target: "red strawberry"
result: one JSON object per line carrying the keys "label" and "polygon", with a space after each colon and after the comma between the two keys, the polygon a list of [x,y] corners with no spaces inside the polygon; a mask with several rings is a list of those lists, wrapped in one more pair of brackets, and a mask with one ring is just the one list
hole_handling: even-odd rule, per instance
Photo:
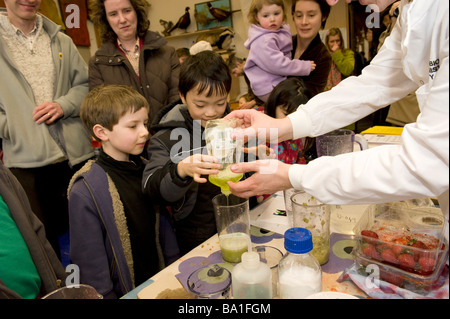
{"label": "red strawberry", "polygon": [[425,249],[425,250],[429,249],[427,245],[421,241],[417,241],[417,240],[410,246],[421,249]]}
{"label": "red strawberry", "polygon": [[377,251],[373,245],[369,244],[365,246],[364,246],[362,250],[364,254],[365,255],[370,258],[375,259],[379,259],[379,256]]}
{"label": "red strawberry", "polygon": [[398,264],[398,261],[395,254],[394,253],[391,249],[384,249],[381,253],[381,258],[386,261],[393,264]]}
{"label": "red strawberry", "polygon": [[425,257],[420,257],[418,262],[421,268],[423,274],[424,273],[429,273],[433,271],[435,265],[435,261],[433,258]]}
{"label": "red strawberry", "polygon": [[380,273],[380,278],[384,281],[386,281],[395,285],[399,287],[401,287],[403,283],[403,278],[395,273],[391,273],[387,271],[383,270],[381,270]]}
{"label": "red strawberry", "polygon": [[400,245],[397,245],[393,244],[392,243],[391,248],[396,255],[397,255],[401,254],[404,249],[404,247]]}
{"label": "red strawberry", "polygon": [[428,254],[422,251],[424,250],[428,250],[428,246],[424,243],[421,241],[414,240],[414,242],[410,246],[418,249],[413,249],[414,259],[417,260],[421,257],[423,257],[425,253],[426,256]]}
{"label": "red strawberry", "polygon": [[398,261],[402,267],[412,269],[414,269],[416,263],[412,255],[403,253],[405,254],[400,254],[398,257]]}
{"label": "red strawberry", "polygon": [[364,236],[378,239],[379,238],[377,233],[373,231],[367,230],[362,230],[361,233],[362,236]]}

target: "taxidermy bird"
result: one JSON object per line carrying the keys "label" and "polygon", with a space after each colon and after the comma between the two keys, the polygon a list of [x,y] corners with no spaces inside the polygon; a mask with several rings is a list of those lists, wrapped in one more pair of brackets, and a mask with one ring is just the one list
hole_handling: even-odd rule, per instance
{"label": "taxidermy bird", "polygon": [[202,12],[198,12],[195,8],[194,17],[196,21],[196,22],[203,26],[210,24],[211,22],[217,20],[214,18],[210,18]]}
{"label": "taxidermy bird", "polygon": [[230,16],[232,12],[231,11],[227,11],[222,9],[213,7],[211,3],[207,1],[207,5],[212,16],[218,20],[218,21],[222,21],[226,19]]}
{"label": "taxidermy bird", "polygon": [[186,6],[184,15],[180,17],[178,21],[168,32],[169,34],[175,30],[177,28],[186,30],[188,26],[189,26],[191,22],[189,10],[191,9],[188,6],[187,8]]}
{"label": "taxidermy bird", "polygon": [[165,29],[161,32],[163,32],[164,36],[168,36],[171,34],[167,31],[173,27],[173,22],[171,21],[167,21],[160,19],[160,23],[164,28]]}

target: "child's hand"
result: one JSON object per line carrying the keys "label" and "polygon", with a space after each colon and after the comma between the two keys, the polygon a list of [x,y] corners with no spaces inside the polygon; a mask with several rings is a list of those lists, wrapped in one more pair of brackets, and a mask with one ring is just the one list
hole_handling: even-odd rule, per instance
{"label": "child's hand", "polygon": [[203,183],[207,182],[207,178],[202,178],[201,175],[218,174],[222,164],[216,164],[216,158],[212,156],[199,154],[195,154],[191,156],[186,158],[180,162],[177,166],[177,171],[178,175],[182,178],[186,178],[188,176],[192,177],[195,181],[199,183]]}
{"label": "child's hand", "polygon": [[316,63],[315,65],[314,61],[310,61],[311,63],[311,71],[313,71],[316,67]]}

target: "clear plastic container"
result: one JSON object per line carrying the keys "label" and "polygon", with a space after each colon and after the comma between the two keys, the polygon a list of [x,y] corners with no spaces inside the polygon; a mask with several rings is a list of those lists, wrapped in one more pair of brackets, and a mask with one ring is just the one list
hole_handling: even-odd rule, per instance
{"label": "clear plastic container", "polygon": [[445,239],[443,229],[445,220],[441,210],[434,207],[420,207],[414,208],[394,203],[370,205],[355,226],[354,231],[357,244],[353,250],[354,258],[362,268],[375,264],[379,270],[380,279],[389,282],[398,286],[418,293],[427,292],[438,279],[448,257],[448,244]]}
{"label": "clear plastic container", "polygon": [[311,232],[303,228],[290,228],[285,233],[285,248],[287,252],[281,260],[278,266],[278,296],[282,299],[303,299],[322,290],[322,273],[320,265],[315,257],[311,253],[313,245]]}
{"label": "clear plastic container", "polygon": [[235,266],[232,271],[232,283],[233,299],[272,299],[272,274],[268,265],[260,261],[260,255],[256,252],[244,252],[241,257],[243,261]]}
{"label": "clear plastic container", "polygon": [[299,191],[294,193],[291,197],[293,216],[293,227],[298,227],[308,229],[312,234],[313,247],[312,254],[318,261],[321,266],[328,262],[329,258],[330,244],[330,205],[324,204],[312,195],[310,195],[303,191]]}

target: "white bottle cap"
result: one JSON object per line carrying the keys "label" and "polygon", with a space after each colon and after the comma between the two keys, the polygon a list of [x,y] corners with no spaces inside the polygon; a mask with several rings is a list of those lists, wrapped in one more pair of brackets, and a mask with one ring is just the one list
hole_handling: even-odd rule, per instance
{"label": "white bottle cap", "polygon": [[241,260],[244,267],[248,269],[254,269],[258,268],[260,261],[260,257],[258,253],[256,252],[244,252],[241,257]]}

